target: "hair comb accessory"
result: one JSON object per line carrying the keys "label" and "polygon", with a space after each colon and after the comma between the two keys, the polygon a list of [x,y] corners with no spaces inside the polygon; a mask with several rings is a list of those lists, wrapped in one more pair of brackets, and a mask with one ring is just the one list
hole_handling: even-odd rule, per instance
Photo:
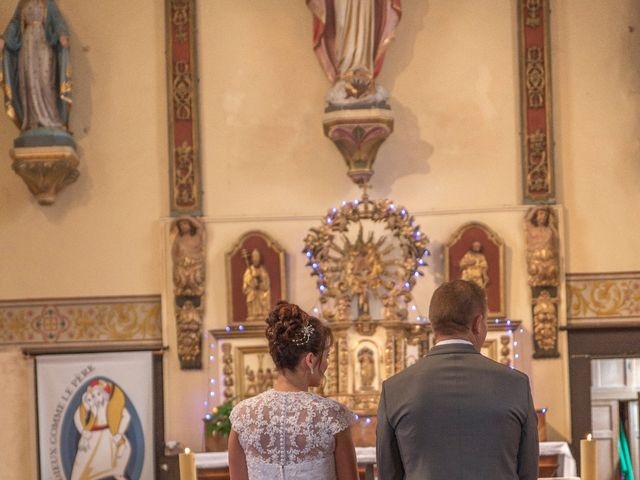
{"label": "hair comb accessory", "polygon": [[315,331],[314,327],[310,324],[306,324],[301,330],[299,334],[293,339],[292,338],[292,343],[297,346],[303,346],[307,344]]}

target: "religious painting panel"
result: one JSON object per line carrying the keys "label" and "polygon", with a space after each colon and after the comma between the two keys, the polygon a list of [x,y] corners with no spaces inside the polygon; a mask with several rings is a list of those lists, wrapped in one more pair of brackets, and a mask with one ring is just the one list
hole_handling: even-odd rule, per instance
{"label": "religious painting panel", "polygon": [[236,371],[237,383],[238,387],[236,393],[238,400],[252,397],[272,388],[277,377],[277,371],[266,345],[264,346],[241,346],[235,348],[235,355],[237,364]]}
{"label": "religious painting panel", "polygon": [[286,298],[286,262],[285,252],[274,240],[264,233],[257,231],[251,231],[242,236],[226,256],[229,321],[229,325],[263,324],[270,310],[278,301]]}
{"label": "religious painting panel", "polygon": [[151,352],[113,352],[98,354],[49,355],[36,357],[36,369],[39,457],[40,479],[65,478],[93,478],[96,472],[101,472],[101,478],[133,478],[145,480],[155,479],[153,403],[154,396],[153,379],[153,361]]}
{"label": "religious painting panel", "polygon": [[485,289],[487,295],[488,315],[492,318],[501,318],[506,316],[505,299],[504,242],[495,232],[485,225],[476,222],[472,222],[462,226],[455,232],[444,246],[445,274],[445,281],[460,279],[472,281]]}

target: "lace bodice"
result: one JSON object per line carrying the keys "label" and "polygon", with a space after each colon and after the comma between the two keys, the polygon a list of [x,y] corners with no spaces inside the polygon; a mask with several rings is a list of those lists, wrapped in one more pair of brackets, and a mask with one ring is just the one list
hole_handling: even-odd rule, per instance
{"label": "lace bodice", "polygon": [[[305,478],[335,478],[334,455],[335,442],[334,435],[348,428],[355,420],[355,415],[347,408],[337,402],[309,392],[283,392],[269,390],[259,395],[240,402],[231,413],[231,422],[246,456],[250,478],[294,478],[303,472],[325,472],[323,477],[310,476]],[[276,476],[266,477],[267,471]]]}

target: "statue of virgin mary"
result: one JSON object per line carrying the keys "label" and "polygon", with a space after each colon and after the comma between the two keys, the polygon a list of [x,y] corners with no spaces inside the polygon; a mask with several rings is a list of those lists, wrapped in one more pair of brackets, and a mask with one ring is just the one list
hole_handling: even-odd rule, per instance
{"label": "statue of virgin mary", "polygon": [[68,28],[54,0],[20,0],[13,16],[0,41],[0,87],[4,90],[6,112],[22,132],[22,136],[32,137],[32,144],[20,145],[16,142],[16,146],[35,146],[33,139],[46,137],[47,144],[73,144],[71,137],[66,133],[71,102],[71,67],[69,61],[69,37]]}

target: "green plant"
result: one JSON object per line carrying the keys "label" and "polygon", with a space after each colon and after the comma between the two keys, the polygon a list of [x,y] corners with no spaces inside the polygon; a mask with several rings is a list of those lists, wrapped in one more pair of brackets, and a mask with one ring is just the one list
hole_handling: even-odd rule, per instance
{"label": "green plant", "polygon": [[205,430],[206,436],[219,435],[226,437],[230,434],[231,428],[230,414],[234,406],[234,399],[231,399],[212,409],[212,413],[207,415],[204,419],[206,423]]}

